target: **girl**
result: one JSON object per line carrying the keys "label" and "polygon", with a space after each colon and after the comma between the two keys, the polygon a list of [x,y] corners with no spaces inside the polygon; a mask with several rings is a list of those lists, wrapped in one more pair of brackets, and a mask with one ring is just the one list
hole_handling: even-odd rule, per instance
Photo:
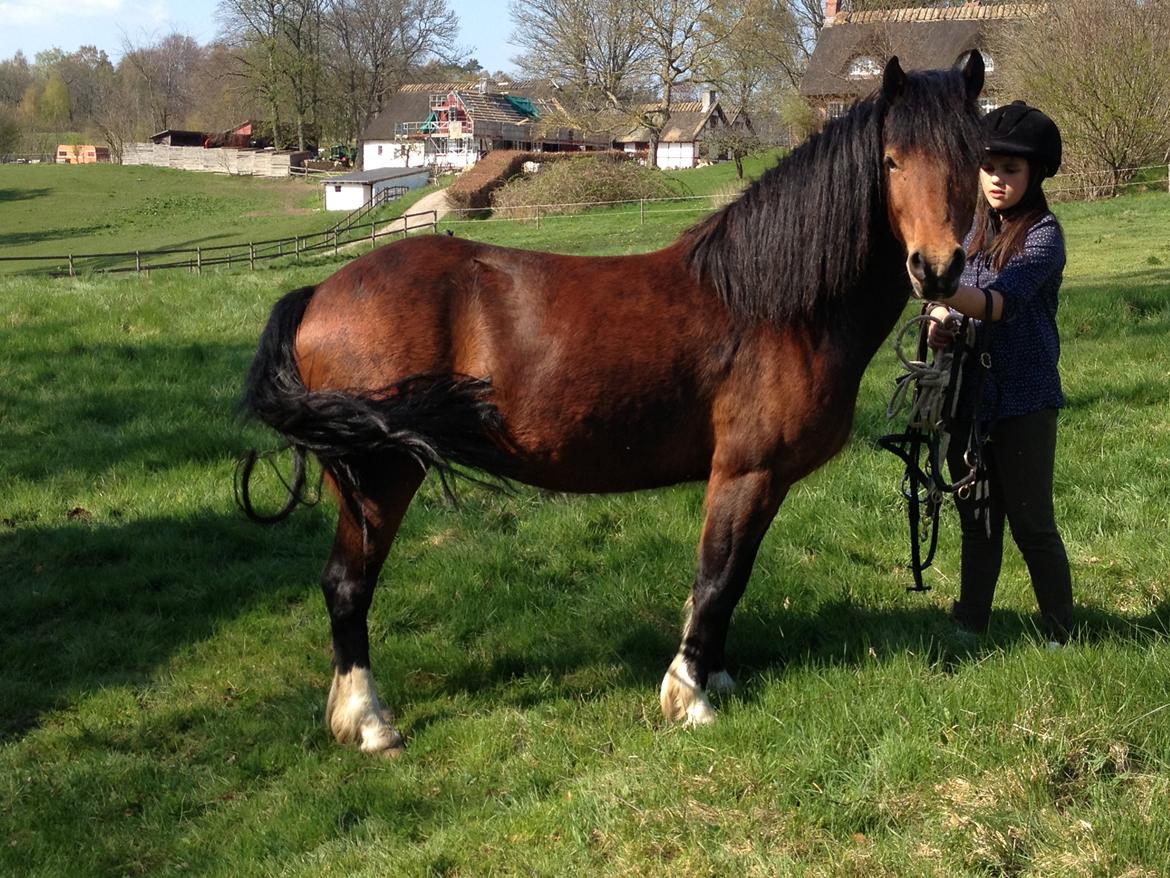
{"label": "girl", "polygon": [[[965,245],[967,261],[959,290],[942,305],[933,305],[930,344],[937,348],[949,343],[957,313],[985,319],[989,292],[993,327],[980,326],[978,332],[990,331],[990,368],[975,417],[987,425],[983,459],[991,490],[987,518],[977,517],[975,499],[955,497],[962,528],[961,586],[952,614],[959,629],[980,634],[988,627],[993,596],[1001,565],[1005,519],[1026,563],[1039,606],[1042,628],[1052,646],[1067,641],[1072,621],[1071,579],[1066,552],[1055,522],[1052,495],[1058,409],[1065,405],[1058,372],[1059,341],[1055,316],[1066,253],[1061,227],[1049,210],[1041,185],[1045,177],[1055,175],[1061,161],[1061,138],[1056,124],[1040,111],[1018,101],[990,112],[983,120],[988,145],[980,171],[981,203]],[[967,472],[960,442],[952,443],[948,462],[953,474]]]}

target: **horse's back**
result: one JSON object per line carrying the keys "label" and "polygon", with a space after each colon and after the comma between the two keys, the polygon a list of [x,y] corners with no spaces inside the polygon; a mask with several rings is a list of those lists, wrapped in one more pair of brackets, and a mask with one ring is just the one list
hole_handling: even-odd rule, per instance
{"label": "horse's back", "polygon": [[[710,433],[709,406],[730,334],[723,313],[701,290],[677,253],[667,250],[632,257],[581,257],[508,249],[446,236],[426,236],[383,247],[350,263],[317,287],[297,339],[298,362],[309,389],[382,390],[408,375],[456,374],[491,380],[493,400],[534,471],[519,475],[524,480],[562,489],[619,490],[704,476],[709,462]],[[576,474],[591,469],[610,473],[612,485],[585,488]],[[625,472],[620,460],[641,461]]]}

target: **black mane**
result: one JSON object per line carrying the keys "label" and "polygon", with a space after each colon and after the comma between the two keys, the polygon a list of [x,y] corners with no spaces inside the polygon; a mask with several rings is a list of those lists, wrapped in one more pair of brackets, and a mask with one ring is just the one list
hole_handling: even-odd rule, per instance
{"label": "black mane", "polygon": [[886,223],[883,180],[883,143],[928,151],[950,165],[955,179],[977,172],[980,138],[977,108],[967,97],[960,72],[931,71],[910,74],[900,95],[892,104],[879,92],[857,103],[846,116],[829,123],[751,185],[738,200],[689,228],[681,237],[693,272],[709,281],[732,312],[741,317],[782,323],[797,319],[817,320],[840,301],[860,281],[879,244],[892,245]]}

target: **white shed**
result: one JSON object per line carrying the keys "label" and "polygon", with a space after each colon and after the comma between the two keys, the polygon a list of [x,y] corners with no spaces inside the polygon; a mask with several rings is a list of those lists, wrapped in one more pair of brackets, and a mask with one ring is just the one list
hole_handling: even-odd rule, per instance
{"label": "white shed", "polygon": [[429,179],[429,168],[379,168],[371,170],[359,171],[324,180],[325,209],[331,211],[353,211],[365,206],[384,191],[399,189],[404,191],[424,187]]}

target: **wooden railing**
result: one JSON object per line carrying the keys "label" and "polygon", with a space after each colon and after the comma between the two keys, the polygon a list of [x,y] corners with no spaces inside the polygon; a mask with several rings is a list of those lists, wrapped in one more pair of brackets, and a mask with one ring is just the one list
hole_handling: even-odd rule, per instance
{"label": "wooden railing", "polygon": [[[411,232],[423,229],[437,231],[438,216],[435,210],[407,214],[381,223],[374,221],[363,223],[348,218],[329,230],[307,235],[208,247],[155,249],[120,252],[35,256],[0,256],[0,262],[51,263],[46,272],[55,277],[75,276],[81,274],[141,273],[160,270],[185,269],[200,274],[204,269],[223,266],[255,269],[257,262],[289,257],[299,261],[302,256],[331,251],[336,256],[342,247],[369,241],[373,245],[385,237],[405,237]],[[365,216],[371,211],[363,208]]]}

